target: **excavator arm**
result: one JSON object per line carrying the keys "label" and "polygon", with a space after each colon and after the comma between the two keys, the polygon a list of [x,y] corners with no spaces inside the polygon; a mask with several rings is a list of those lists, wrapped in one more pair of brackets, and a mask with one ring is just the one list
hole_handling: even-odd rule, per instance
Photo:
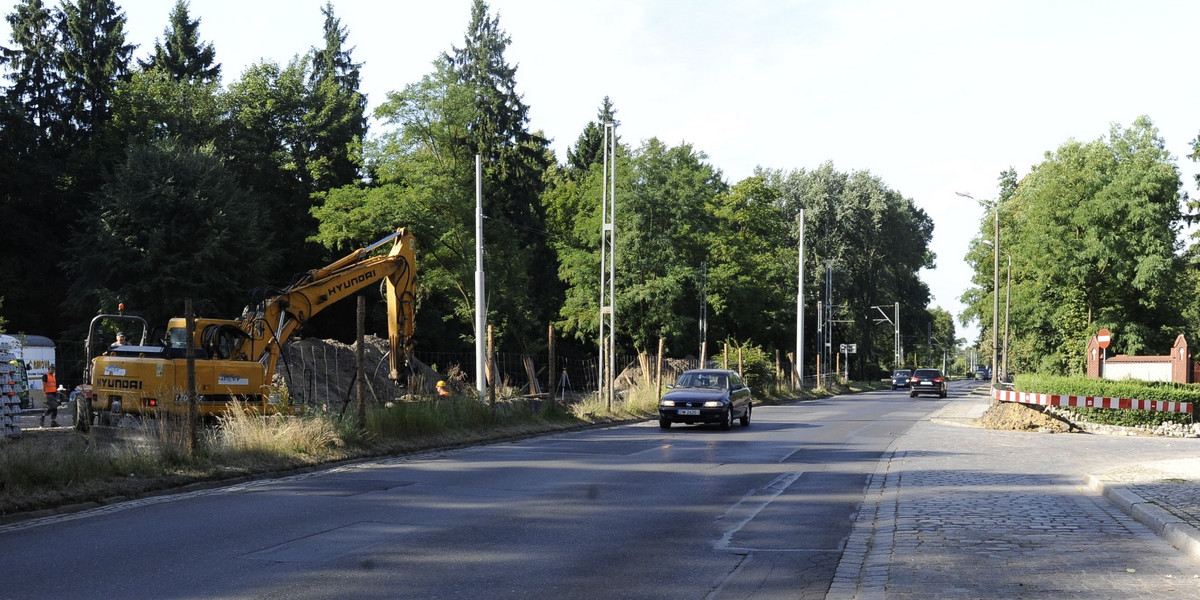
{"label": "excavator arm", "polygon": [[[242,316],[241,328],[247,334],[239,350],[263,363],[268,377],[273,373],[283,344],[311,317],[328,307],[370,286],[385,282],[387,307],[389,319],[390,378],[399,383],[402,371],[406,371],[413,343],[415,308],[415,239],[406,228],[399,228],[396,232],[366,247],[355,251],[325,267],[307,272],[294,283],[262,302]],[[386,255],[375,255],[376,251],[391,241],[392,246]]]}

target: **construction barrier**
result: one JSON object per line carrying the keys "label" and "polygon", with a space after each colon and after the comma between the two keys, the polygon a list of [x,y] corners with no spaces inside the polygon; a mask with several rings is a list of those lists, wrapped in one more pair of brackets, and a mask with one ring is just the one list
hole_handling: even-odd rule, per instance
{"label": "construction barrier", "polygon": [[1067,396],[1048,394],[1041,394],[998,389],[992,389],[992,398],[998,401],[1040,405],[1119,409],[1130,409],[1189,414],[1193,412],[1193,404],[1186,402],[1173,402],[1137,399],[1081,396]]}

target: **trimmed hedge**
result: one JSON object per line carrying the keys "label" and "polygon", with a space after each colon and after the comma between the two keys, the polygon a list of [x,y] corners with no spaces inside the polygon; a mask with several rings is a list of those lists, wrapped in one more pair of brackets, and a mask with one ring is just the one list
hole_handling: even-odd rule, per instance
{"label": "trimmed hedge", "polygon": [[1200,385],[1165,382],[1148,382],[1125,379],[1117,381],[1085,377],[1080,375],[1067,377],[1033,374],[1021,374],[1014,378],[1014,390],[1021,392],[1061,395],[1140,399],[1193,404],[1193,415],[1153,411],[1070,407],[1064,406],[1059,408],[1070,411],[1093,423],[1126,426],[1155,426],[1167,422],[1190,422],[1200,401]]}

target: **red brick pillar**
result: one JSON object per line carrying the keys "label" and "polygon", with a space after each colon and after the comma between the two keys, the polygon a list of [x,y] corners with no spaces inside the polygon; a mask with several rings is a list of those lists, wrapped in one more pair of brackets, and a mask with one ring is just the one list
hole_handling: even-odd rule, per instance
{"label": "red brick pillar", "polygon": [[1191,364],[1192,364],[1190,352],[1185,338],[1181,333],[1177,338],[1172,348],[1171,357],[1172,382],[1179,383],[1191,383],[1191,377],[1192,373]]}
{"label": "red brick pillar", "polygon": [[1099,378],[1101,375],[1100,371],[1101,365],[1101,350],[1098,340],[1096,336],[1092,336],[1088,342],[1086,360],[1086,376],[1092,378]]}

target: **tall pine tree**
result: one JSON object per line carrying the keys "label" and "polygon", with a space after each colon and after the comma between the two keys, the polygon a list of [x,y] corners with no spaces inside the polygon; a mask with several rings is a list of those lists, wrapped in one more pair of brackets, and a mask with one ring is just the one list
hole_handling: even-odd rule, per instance
{"label": "tall pine tree", "polygon": [[516,90],[516,67],[508,64],[503,54],[511,41],[482,0],[474,0],[470,23],[463,48],[454,48],[448,56],[457,84],[473,92],[475,107],[472,119],[461,131],[460,143],[469,153],[481,155],[484,171],[484,210],[490,222],[484,236],[491,260],[488,267],[494,292],[492,304],[507,322],[512,339],[521,342],[541,339],[540,331],[549,321],[561,299],[561,292],[556,283],[556,261],[546,239],[544,210],[540,198],[545,186],[543,176],[551,162],[547,141],[541,134],[528,131],[528,108]]}
{"label": "tall pine tree", "polygon": [[41,0],[24,0],[6,18],[11,28],[12,46],[0,48],[0,62],[9,72],[13,85],[6,90],[6,95],[14,104],[22,107],[30,124],[38,129],[38,146],[51,140],[62,117],[62,98],[63,78],[58,50],[59,32],[56,25],[59,18],[55,11],[46,7]]}
{"label": "tall pine tree", "polygon": [[567,149],[567,168],[572,177],[578,177],[590,170],[594,164],[599,164],[603,162],[604,141],[604,130],[607,123],[616,123],[616,111],[609,97],[605,96],[601,107],[598,112],[596,121],[589,122],[579,137],[575,146]]}
{"label": "tall pine tree", "polygon": [[61,26],[63,50],[62,56],[65,82],[65,97],[70,125],[76,133],[77,141],[84,141],[101,134],[111,115],[111,101],[118,82],[128,78],[130,61],[134,46],[126,43],[124,29],[127,20],[113,0],[78,0],[64,3]]}
{"label": "tall pine tree", "polygon": [[334,15],[332,4],[328,2],[323,8],[325,46],[312,50],[309,80],[309,107],[304,120],[311,140],[309,168],[315,191],[324,191],[357,182],[360,176],[361,158],[360,148],[367,131],[366,107],[368,99],[359,92],[361,63],[355,63],[351,56],[353,48],[345,48],[348,31]]}
{"label": "tall pine tree", "polygon": [[170,24],[164,31],[164,39],[160,41],[156,40],[154,53],[148,61],[139,63],[145,71],[155,68],[166,70],[175,80],[193,83],[211,83],[219,80],[221,65],[215,62],[215,50],[211,43],[202,43],[199,36],[199,19],[193,20],[189,17],[188,4],[182,0],[177,0],[170,16]]}

